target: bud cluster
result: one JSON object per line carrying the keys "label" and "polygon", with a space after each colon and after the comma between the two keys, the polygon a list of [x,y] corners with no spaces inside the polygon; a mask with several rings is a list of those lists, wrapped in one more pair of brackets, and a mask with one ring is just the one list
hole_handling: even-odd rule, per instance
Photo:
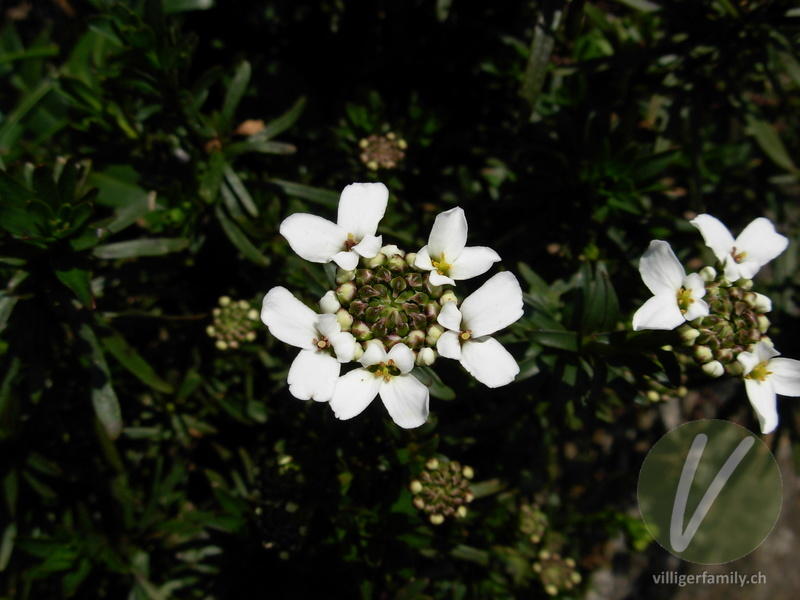
{"label": "bud cluster", "polygon": [[404,158],[407,147],[406,141],[398,138],[393,132],[389,132],[380,136],[373,134],[366,138],[359,140],[359,146],[362,151],[360,155],[360,159],[369,169],[374,171],[380,168],[393,169]]}
{"label": "bud cluster", "polygon": [[443,523],[446,517],[464,518],[467,513],[467,504],[473,500],[474,496],[469,487],[469,482],[473,476],[473,471],[471,467],[462,465],[455,461],[449,461],[432,458],[426,462],[425,468],[419,476],[409,484],[409,488],[414,496],[413,503],[416,508],[425,512],[432,524],[437,525]]}
{"label": "bud cluster", "polygon": [[241,343],[255,341],[256,333],[260,319],[259,312],[246,300],[233,301],[229,296],[221,296],[219,300],[219,306],[213,309],[213,323],[206,328],[206,333],[211,337],[216,339],[215,345],[219,350],[234,349],[239,347]]}
{"label": "bud cluster", "polygon": [[379,340],[387,350],[399,343],[406,344],[414,353],[417,366],[431,365],[436,357],[436,344],[444,329],[436,320],[445,301],[457,300],[453,292],[431,284],[429,272],[424,272],[414,266],[415,254],[408,254],[393,245],[387,245],[373,258],[368,259],[362,258],[357,269],[348,271],[338,268],[336,274],[337,287],[334,292],[338,307],[335,312],[342,331],[351,333],[362,348],[372,340]]}
{"label": "bud cluster", "polygon": [[562,592],[570,590],[581,582],[581,575],[576,569],[576,562],[571,558],[562,558],[560,554],[543,550],[538,553],[537,559],[532,566],[533,570],[539,577],[546,593],[551,596],[555,596]]}
{"label": "bud cluster", "polygon": [[692,348],[692,355],[707,376],[717,377],[727,373],[731,375],[742,375],[742,364],[736,360],[740,353],[752,351],[756,343],[769,340],[766,336],[770,323],[765,314],[771,309],[771,301],[766,296],[751,291],[753,280],[740,280],[735,283],[729,282],[712,268],[706,267],[701,273],[706,281],[706,293],[704,298],[709,308],[709,314],[681,326],[678,331],[684,343]]}
{"label": "bud cluster", "polygon": [[546,515],[538,505],[525,502],[520,505],[519,526],[520,531],[535,545],[539,544],[548,528],[549,521]]}

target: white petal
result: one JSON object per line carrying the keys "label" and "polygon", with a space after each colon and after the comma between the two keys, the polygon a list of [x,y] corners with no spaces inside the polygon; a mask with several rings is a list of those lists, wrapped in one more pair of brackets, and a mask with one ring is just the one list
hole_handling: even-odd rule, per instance
{"label": "white petal", "polygon": [[744,252],[743,260],[739,265],[741,276],[748,279],[753,277],[761,267],[782,253],[790,243],[786,237],[776,232],[772,222],[762,217],[754,220],[744,229],[734,242],[737,253]]}
{"label": "white petal", "polygon": [[503,386],[513,381],[520,369],[514,357],[496,340],[490,337],[483,337],[469,340],[462,345],[460,362],[469,373],[479,381],[491,388]]}
{"label": "white petal", "polygon": [[285,343],[308,350],[314,348],[313,339],[317,336],[318,332],[316,327],[318,315],[289,292],[285,287],[275,287],[266,294],[263,300],[261,315],[261,319],[275,337]]}
{"label": "white petal", "polygon": [[310,350],[302,350],[295,359],[290,368],[287,379],[290,393],[296,398],[303,400],[311,399],[321,402],[330,400],[334,392],[340,372],[340,363],[330,355]]}
{"label": "white petal", "polygon": [[775,357],[780,356],[780,352],[775,349],[773,344],[769,341],[759,341],[754,348],[754,353],[757,363],[766,362]]}
{"label": "white petal", "polygon": [[669,292],[676,293],[681,287],[686,275],[683,267],[667,242],[658,240],[653,240],[641,258],[639,267],[642,279],[650,291],[655,295]]}
{"label": "white petal", "polygon": [[451,264],[449,272],[450,277],[455,280],[465,280],[483,274],[491,268],[492,264],[501,260],[499,255],[493,250],[487,247],[481,246],[474,247],[465,247],[457,258]]}
{"label": "white petal", "polygon": [[773,383],[775,391],[781,395],[795,397],[800,396],[800,361],[786,358],[774,358],[768,362],[768,370],[772,372],[769,378]]}
{"label": "white petal", "polygon": [[300,213],[289,216],[281,223],[280,232],[287,240],[293,250],[302,258],[311,262],[322,263],[327,263],[339,252],[343,250],[347,232],[337,225],[319,216]]}
{"label": "white petal", "polygon": [[324,313],[333,314],[337,312],[341,306],[336,295],[334,291],[330,290],[320,299],[319,304],[321,312]]}
{"label": "white petal", "polygon": [[425,246],[417,252],[414,265],[418,268],[422,270],[433,270],[434,268],[432,264],[428,249],[428,246]]}
{"label": "white petal", "polygon": [[775,391],[769,379],[765,381],[761,381],[749,379],[744,379],[748,398],[756,413],[759,421],[762,433],[766,434],[771,432],[777,427],[778,419]]}
{"label": "white petal", "polygon": [[460,332],[462,323],[462,314],[455,301],[447,301],[443,306],[437,318],[438,323],[451,331]]}
{"label": "white petal", "polygon": [[689,222],[698,229],[703,237],[706,244],[712,251],[720,262],[724,263],[734,247],[734,240],[732,235],[726,226],[713,216],[706,214],[701,214]]}
{"label": "white petal", "polygon": [[352,251],[341,251],[332,256],[332,260],[340,267],[344,270],[350,271],[355,269],[357,267],[360,256],[358,254]]}
{"label": "white petal", "polygon": [[462,352],[460,340],[457,333],[453,331],[445,331],[439,338],[437,342],[437,351],[442,357],[460,361]]}
{"label": "white petal", "polygon": [[684,315],[680,311],[678,306],[676,292],[672,291],[652,297],[640,308],[636,312],[633,317],[633,329],[637,331],[645,329],[668,330],[673,329],[685,321]]}
{"label": "white petal", "polygon": [[737,356],[737,361],[743,366],[743,370],[742,375],[745,376],[749,374],[760,362],[752,352],[742,351]]}
{"label": "white petal", "polygon": [[709,315],[709,305],[703,300],[699,300],[693,298],[694,302],[690,303],[682,317],[687,321],[692,321],[695,319]]}
{"label": "white petal", "polygon": [[523,314],[523,304],[521,287],[515,276],[509,272],[501,272],[493,276],[463,301],[460,308],[462,316],[462,327],[471,330],[473,337],[480,337],[491,334],[505,327],[518,320]]}
{"label": "white petal", "polygon": [[383,217],[388,203],[388,190],[383,183],[354,183],[345,187],[341,194],[339,202],[337,223],[348,233],[352,233],[356,240],[361,240],[366,236],[374,236],[380,221]]}
{"label": "white petal", "polygon": [[394,361],[394,366],[398,368],[403,374],[410,372],[414,366],[414,353],[404,344],[397,343],[389,351],[386,357],[389,360]]}
{"label": "white petal", "polygon": [[352,248],[352,251],[365,258],[373,258],[378,254],[382,246],[382,236],[365,235],[357,245]]}
{"label": "white petal", "polygon": [[342,363],[346,363],[352,361],[354,357],[357,343],[353,335],[348,332],[340,332],[328,338],[333,348],[337,360]]}
{"label": "white petal", "polygon": [[369,405],[378,393],[382,379],[363,368],[359,368],[347,373],[338,379],[333,395],[330,401],[330,405],[338,419],[349,419],[358,415]]}
{"label": "white petal", "polygon": [[455,285],[455,281],[450,277],[439,274],[436,270],[431,271],[429,276],[431,284],[436,286],[451,285]]}
{"label": "white petal", "polygon": [[408,429],[418,427],[424,424],[429,414],[429,389],[411,374],[406,374],[393,377],[387,382],[383,382],[380,387],[380,395],[383,403],[392,419],[398,426]]}
{"label": "white petal", "polygon": [[465,246],[467,238],[467,222],[464,212],[459,206],[437,215],[429,237],[428,250],[431,257],[438,261],[444,255],[446,262],[451,263],[459,256]]}
{"label": "white petal", "polygon": [[364,353],[358,361],[365,367],[377,364],[381,362],[386,362],[387,358],[387,354],[382,343],[368,343]]}

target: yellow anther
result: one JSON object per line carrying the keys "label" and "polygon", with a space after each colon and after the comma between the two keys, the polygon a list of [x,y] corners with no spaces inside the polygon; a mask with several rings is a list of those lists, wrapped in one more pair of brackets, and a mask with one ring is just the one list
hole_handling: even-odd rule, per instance
{"label": "yellow anther", "polygon": [[471,335],[471,330],[467,330],[460,333],[460,338],[465,341],[470,339]]}
{"label": "yellow anther", "polygon": [[737,264],[742,262],[746,256],[746,251],[738,252],[737,254],[737,250],[735,246],[732,250],[731,255],[734,260]]}

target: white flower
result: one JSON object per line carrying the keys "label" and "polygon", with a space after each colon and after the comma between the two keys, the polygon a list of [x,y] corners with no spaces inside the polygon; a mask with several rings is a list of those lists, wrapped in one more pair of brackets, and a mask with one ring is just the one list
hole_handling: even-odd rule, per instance
{"label": "white flower", "polygon": [[697,274],[686,275],[683,267],[666,241],[653,240],[641,259],[639,267],[643,282],[654,295],[633,315],[633,329],[637,331],[645,329],[671,330],[685,321],[690,321],[709,314],[709,307],[703,299],[706,291],[704,282],[701,276]]}
{"label": "white flower", "polygon": [[378,224],[385,212],[388,201],[388,190],[383,183],[354,183],[345,187],[339,200],[337,224],[318,216],[302,213],[291,215],[281,223],[280,232],[287,240],[294,251],[301,257],[311,262],[322,263],[335,262],[344,270],[354,270],[358,263],[359,257],[371,258],[377,255],[382,245],[382,237],[375,235]]}
{"label": "white flower", "polygon": [[414,368],[414,354],[405,344],[396,344],[387,352],[381,343],[370,343],[359,361],[363,366],[347,373],[339,378],[330,404],[336,417],[343,420],[352,418],[359,414],[379,395],[390,416],[397,425],[404,428],[415,428],[425,423],[429,413],[429,392],[427,387],[409,373]]}
{"label": "white flower", "polygon": [[335,314],[318,315],[283,287],[275,287],[266,294],[263,301],[261,319],[277,339],[302,349],[291,365],[287,379],[290,393],[295,397],[302,400],[312,399],[321,402],[330,400],[340,373],[341,363],[352,361],[356,348],[355,338],[349,333],[343,332]]}
{"label": "white flower", "polygon": [[725,278],[732,283],[740,279],[752,279],[760,268],[783,252],[788,244],[788,239],[776,232],[772,223],[766,218],[757,218],[746,227],[735,240],[726,226],[713,216],[706,214],[701,214],[689,222],[700,231],[706,244],[713,252],[723,266]]}
{"label": "white flower", "polygon": [[459,206],[439,214],[436,218],[429,237],[428,244],[417,253],[414,265],[419,269],[431,271],[430,282],[434,285],[455,285],[455,280],[468,279],[485,273],[493,263],[499,261],[500,257],[495,251],[483,246],[465,247],[467,238],[467,222],[464,212]]}
{"label": "white flower", "polygon": [[514,357],[496,340],[489,336],[519,319],[523,313],[522,291],[514,275],[508,272],[502,272],[495,275],[462,302],[460,310],[454,301],[444,303],[437,322],[448,330],[442,333],[437,342],[437,350],[441,356],[459,361],[466,370],[479,381],[492,388],[505,385],[513,381],[520,369]]}
{"label": "white flower", "polygon": [[762,433],[770,433],[777,427],[778,421],[776,402],[776,394],[795,397],[800,396],[800,361],[784,358],[774,358],[780,355],[769,342],[761,341],[756,344],[752,352],[741,352],[737,358],[744,368],[743,372],[744,382],[748,397],[758,417]]}

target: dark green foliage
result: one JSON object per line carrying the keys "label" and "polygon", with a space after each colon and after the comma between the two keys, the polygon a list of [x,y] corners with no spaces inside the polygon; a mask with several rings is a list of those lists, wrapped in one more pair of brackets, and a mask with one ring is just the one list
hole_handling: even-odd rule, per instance
{"label": "dark green foliage", "polygon": [[[650,538],[635,510],[636,475],[645,453],[667,426],[657,409],[701,384],[697,372],[686,365],[673,332],[631,332],[629,318],[649,295],[636,270],[651,238],[669,240],[691,272],[708,256],[686,218],[707,210],[738,231],[755,217],[768,215],[793,244],[766,272],[760,290],[773,298],[772,335],[786,356],[800,356],[797,340],[798,126],[800,99],[797,11],[790,2],[772,1],[430,2],[191,0],[4,2],[0,53],[0,598],[246,598],[413,598],[545,598],[545,577],[532,566],[543,561],[562,574],[558,597],[581,598],[593,573],[612,566],[610,539],[622,555],[646,552]],[[326,403],[296,401],[287,391],[286,375],[296,352],[259,327],[256,338],[231,348],[210,327],[221,296],[258,309],[266,291],[281,284],[312,307],[330,287],[334,269],[298,259],[278,231],[283,218],[300,211],[335,220],[340,190],[355,181],[384,181],[392,194],[379,233],[410,252],[424,245],[436,214],[459,205],[470,223],[469,245],[491,245],[523,285],[525,317],[497,335],[522,368],[514,384],[492,390],[471,379],[456,362],[443,359],[415,372],[432,393],[430,420],[415,431],[396,428],[377,401],[351,421],[337,421]],[[468,513],[435,526],[415,504],[410,486],[433,457],[474,469]],[[394,167],[368,165],[358,144],[372,136],[407,144]],[[720,416],[758,427],[741,389]],[[782,426],[797,440],[795,404],[780,404]],[[461,299],[483,279],[458,283]]]}

